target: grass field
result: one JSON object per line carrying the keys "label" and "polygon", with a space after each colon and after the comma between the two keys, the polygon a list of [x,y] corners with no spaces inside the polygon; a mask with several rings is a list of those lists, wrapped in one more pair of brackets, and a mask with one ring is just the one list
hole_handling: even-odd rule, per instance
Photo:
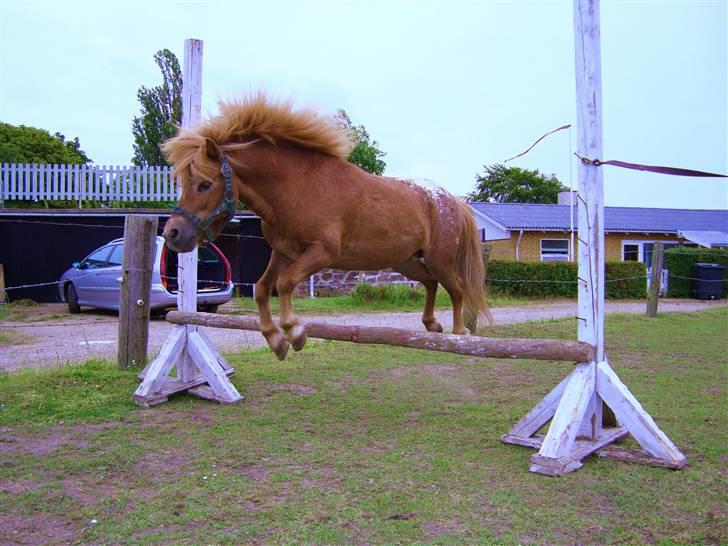
{"label": "grass field", "polygon": [[[155,409],[137,409],[130,400],[137,383],[134,371],[118,371],[109,363],[96,361],[63,369],[0,375],[0,543],[80,542],[125,544],[216,543],[426,543],[585,544],[608,543],[727,543],[726,363],[728,311],[724,308],[696,313],[664,314],[653,320],[634,315],[608,315],[607,342],[611,365],[658,423],[688,457],[689,467],[679,472],[592,458],[577,472],[558,479],[528,473],[531,450],[501,444],[498,438],[573,368],[569,363],[477,359],[429,352],[329,343],[313,344],[281,363],[267,351],[226,356],[237,370],[233,381],[247,400],[236,406],[219,406],[182,395]],[[496,335],[574,339],[574,320],[501,327]]]}
{"label": "grass field", "polygon": [[[294,299],[294,305],[296,312],[303,315],[310,314],[326,314],[372,312],[405,312],[412,311],[421,312],[424,304],[424,290],[417,290],[421,297],[416,300],[405,298],[382,299],[363,302],[350,295],[330,296],[313,298],[299,297]],[[514,305],[527,305],[534,300],[505,296],[488,296],[488,303],[490,307],[500,307]],[[257,313],[257,308],[253,298],[235,298],[234,302],[237,313]],[[436,308],[451,308],[452,304],[448,294],[441,287],[438,291],[435,304]],[[278,297],[272,297],[271,302],[271,308],[276,315],[279,310]]]}

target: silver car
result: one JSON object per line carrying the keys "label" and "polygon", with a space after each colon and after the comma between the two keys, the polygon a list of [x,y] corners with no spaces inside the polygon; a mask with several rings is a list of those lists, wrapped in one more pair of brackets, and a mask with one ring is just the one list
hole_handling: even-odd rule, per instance
{"label": "silver car", "polygon": [[[69,313],[79,313],[82,306],[113,310],[119,310],[122,259],[124,239],[116,239],[94,251],[80,262],[76,262],[61,276],[58,288],[60,300],[67,303]],[[219,306],[231,299],[233,290],[230,265],[223,253],[213,244],[207,243],[199,248],[198,259],[198,290],[197,295],[198,309],[207,312],[215,312]],[[177,254],[165,247],[163,237],[156,238],[156,249],[153,267],[150,306],[153,311],[177,306]]]}

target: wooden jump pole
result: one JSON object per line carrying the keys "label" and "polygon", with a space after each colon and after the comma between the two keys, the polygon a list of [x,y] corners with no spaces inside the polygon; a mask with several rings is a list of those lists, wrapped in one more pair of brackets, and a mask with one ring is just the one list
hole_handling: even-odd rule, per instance
{"label": "wooden jump pole", "polygon": [[[574,0],[575,73],[576,77],[578,155],[582,158],[579,165],[578,216],[579,265],[578,270],[578,340],[593,347],[593,357],[583,362],[505,435],[500,438],[506,443],[538,448],[539,452],[532,457],[530,471],[557,477],[580,467],[584,458],[598,451],[603,455],[659,466],[682,469],[687,463],[686,458],[660,429],[610,367],[605,350],[604,276],[605,264],[603,177],[599,162],[602,158],[602,101],[599,0]],[[602,449],[631,433],[645,450],[627,455],[625,450]],[[536,433],[550,421],[545,437]]]}
{"label": "wooden jump pole", "polygon": [[[496,338],[477,337],[414,331],[400,328],[338,325],[313,322],[305,322],[306,335],[313,338],[359,343],[386,345],[483,357],[564,361],[576,363],[587,361],[592,358],[592,348],[589,344],[576,341],[569,341],[542,339]],[[249,316],[234,316],[205,313],[193,313],[177,311],[170,311],[166,317],[167,321],[175,324],[204,326],[220,328],[260,331],[260,326],[257,318]]]}

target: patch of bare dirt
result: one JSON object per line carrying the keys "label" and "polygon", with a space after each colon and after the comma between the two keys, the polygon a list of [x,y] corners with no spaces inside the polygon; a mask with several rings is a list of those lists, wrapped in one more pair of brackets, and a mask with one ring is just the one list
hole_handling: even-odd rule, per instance
{"label": "patch of bare dirt", "polygon": [[102,423],[98,424],[62,425],[51,427],[46,435],[21,435],[13,433],[10,427],[1,428],[0,445],[0,452],[20,453],[39,456],[47,455],[63,447],[70,446],[77,448],[84,448],[89,446],[88,438],[90,434],[114,426],[110,423]]}
{"label": "patch of bare dirt", "polygon": [[453,533],[459,531],[461,527],[461,520],[456,517],[449,520],[441,521],[440,520],[434,521],[426,521],[421,524],[430,539],[435,539],[447,534]]}
{"label": "patch of bare dirt", "polygon": [[76,542],[80,537],[85,527],[78,522],[49,513],[37,512],[32,515],[27,515],[12,510],[5,512],[0,512],[0,544],[36,545],[49,544],[68,544]]}

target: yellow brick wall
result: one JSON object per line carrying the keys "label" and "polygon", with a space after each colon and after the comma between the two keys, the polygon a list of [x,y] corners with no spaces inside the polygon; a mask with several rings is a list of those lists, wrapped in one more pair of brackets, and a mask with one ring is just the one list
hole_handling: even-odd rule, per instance
{"label": "yellow brick wall", "polygon": [[[625,233],[609,233],[605,235],[606,261],[622,261],[622,241],[667,241],[684,243],[685,239],[679,239],[674,235],[649,234],[635,233],[631,234]],[[519,261],[540,261],[540,247],[542,239],[564,239],[568,240],[570,236],[568,232],[524,232],[520,242],[519,255]],[[486,242],[491,247],[490,258],[512,260],[516,260],[516,249],[519,233],[514,231],[510,239]],[[579,259],[575,254],[574,260]]]}

